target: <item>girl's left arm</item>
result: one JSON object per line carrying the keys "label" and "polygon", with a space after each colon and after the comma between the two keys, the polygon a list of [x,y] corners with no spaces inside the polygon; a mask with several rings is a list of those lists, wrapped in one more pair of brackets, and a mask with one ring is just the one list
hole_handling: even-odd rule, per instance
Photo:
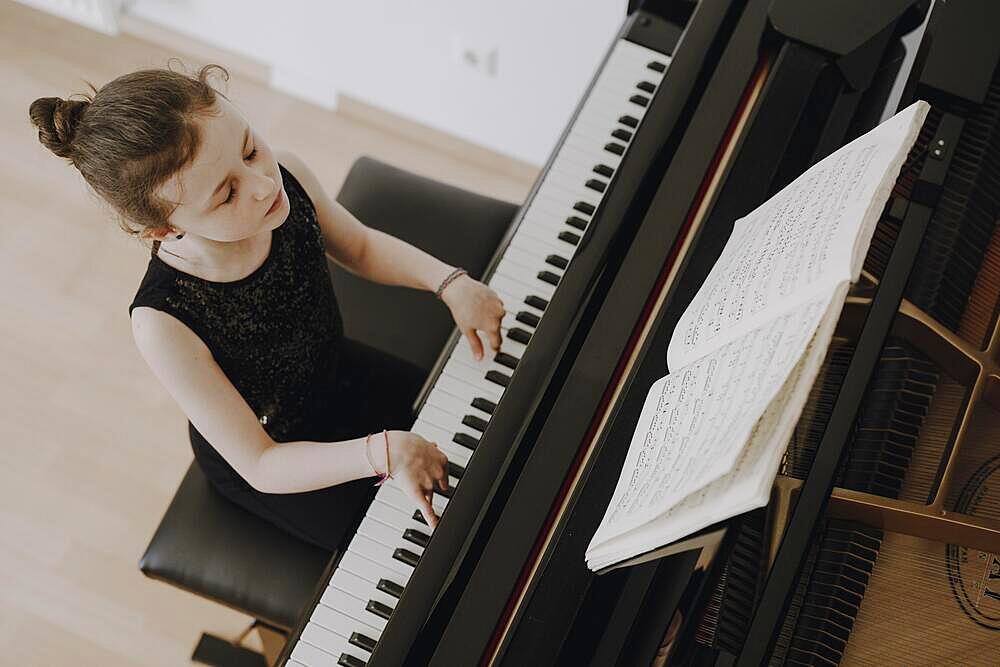
{"label": "girl's left arm", "polygon": [[[277,160],[294,175],[312,199],[323,235],[326,254],[335,262],[352,273],[377,283],[421,289],[434,292],[455,268],[403,240],[364,225],[348,210],[328,195],[309,168],[291,152],[276,153]],[[483,346],[475,330],[484,331],[493,350],[499,351],[501,344],[500,324],[506,311],[498,295],[489,287],[467,275],[462,275],[447,285],[441,296],[477,358],[483,357]]]}

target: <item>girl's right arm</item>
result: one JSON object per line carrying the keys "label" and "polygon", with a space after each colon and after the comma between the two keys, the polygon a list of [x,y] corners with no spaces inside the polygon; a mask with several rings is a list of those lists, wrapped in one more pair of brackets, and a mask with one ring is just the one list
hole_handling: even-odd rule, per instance
{"label": "girl's right arm", "polygon": [[[276,444],[262,427],[256,415],[218,365],[204,342],[185,325],[167,313],[148,307],[135,307],[132,313],[133,336],[143,358],[194,426],[247,483],[263,493],[289,493],[310,491],[373,475],[365,450],[365,437],[331,443],[303,441]],[[447,457],[433,444],[411,432],[389,431],[390,467],[394,479],[414,500],[432,527],[437,523],[431,504],[434,488],[447,489]],[[385,471],[385,446],[380,433],[378,438],[372,437],[370,452],[378,471]]]}

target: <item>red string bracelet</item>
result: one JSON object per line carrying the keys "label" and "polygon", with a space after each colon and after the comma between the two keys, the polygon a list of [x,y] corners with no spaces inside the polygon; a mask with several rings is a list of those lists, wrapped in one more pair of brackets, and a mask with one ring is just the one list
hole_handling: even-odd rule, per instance
{"label": "red string bracelet", "polygon": [[[388,477],[388,473],[380,473],[377,469],[370,453],[370,439],[372,434],[368,434],[366,437],[365,452],[367,460],[375,475],[381,479],[374,484],[377,486],[381,485]],[[387,469],[388,471],[388,464]]]}
{"label": "red string bracelet", "polygon": [[373,434],[369,434],[366,437],[365,453],[370,465],[375,473],[380,479],[373,485],[380,486],[388,479],[393,479],[390,469],[387,432],[383,430],[386,446],[386,471],[381,473],[377,469],[371,456],[370,449],[370,439]]}

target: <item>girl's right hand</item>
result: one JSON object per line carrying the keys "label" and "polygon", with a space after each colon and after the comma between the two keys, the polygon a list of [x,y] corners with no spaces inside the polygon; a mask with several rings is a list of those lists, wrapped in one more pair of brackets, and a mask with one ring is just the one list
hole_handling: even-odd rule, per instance
{"label": "girl's right hand", "polygon": [[435,486],[443,491],[448,489],[447,456],[432,442],[413,432],[393,430],[387,431],[388,441],[390,471],[396,483],[417,502],[426,521],[432,529],[437,526],[438,518],[434,512],[432,502]]}

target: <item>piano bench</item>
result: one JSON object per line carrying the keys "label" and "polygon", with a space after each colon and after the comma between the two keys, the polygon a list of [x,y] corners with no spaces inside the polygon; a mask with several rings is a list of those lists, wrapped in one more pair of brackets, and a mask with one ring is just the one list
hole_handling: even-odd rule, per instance
{"label": "piano bench", "polygon": [[[300,540],[224,498],[211,487],[196,461],[192,462],[139,563],[143,574],[229,607],[256,619],[239,637],[229,642],[204,634],[192,658],[198,662],[217,665],[265,665],[262,658],[239,645],[250,630],[262,625],[286,635],[295,627],[305,608],[310,604],[332,553]],[[516,205],[456,188],[363,156],[354,163],[336,199],[366,225],[407,241],[449,264],[466,268],[471,276],[480,279],[518,209]],[[347,335],[408,360],[430,372],[455,326],[449,311],[429,292],[377,284],[361,279],[328,260],[333,285]]]}

